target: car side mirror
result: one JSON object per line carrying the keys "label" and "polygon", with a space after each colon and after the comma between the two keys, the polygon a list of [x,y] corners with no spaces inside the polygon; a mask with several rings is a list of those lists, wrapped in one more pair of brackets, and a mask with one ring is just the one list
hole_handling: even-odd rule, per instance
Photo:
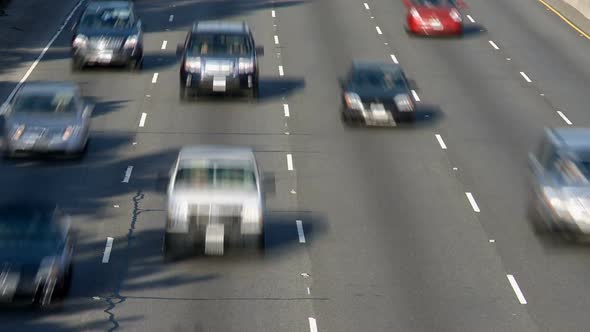
{"label": "car side mirror", "polygon": [[182,56],[184,49],[184,44],[180,43],[177,45],[176,52],[176,56],[178,57]]}
{"label": "car side mirror", "polygon": [[275,177],[273,173],[264,173],[263,176],[263,182],[262,184],[264,193],[274,195],[276,192],[276,184]]}
{"label": "car side mirror", "polygon": [[419,88],[415,80],[409,79],[407,80],[409,89],[414,90],[419,90]]}
{"label": "car side mirror", "polygon": [[157,175],[156,182],[156,191],[161,193],[166,192],[170,177],[170,175],[168,171],[159,171]]}
{"label": "car side mirror", "polygon": [[257,56],[264,56],[264,46],[257,46],[256,48],[256,52]]}

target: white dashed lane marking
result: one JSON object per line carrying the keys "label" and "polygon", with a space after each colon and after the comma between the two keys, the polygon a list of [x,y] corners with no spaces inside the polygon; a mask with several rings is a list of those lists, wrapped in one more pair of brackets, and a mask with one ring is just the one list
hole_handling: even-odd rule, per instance
{"label": "white dashed lane marking", "polygon": [[158,73],[154,73],[152,79],[152,83],[156,83],[157,81],[159,73],[158,75]]}
{"label": "white dashed lane marking", "polygon": [[301,220],[296,220],[297,230],[298,231],[299,243],[304,243],[306,242],[303,228]]}
{"label": "white dashed lane marking", "polygon": [[467,192],[465,193],[468,199],[470,204],[471,204],[473,211],[479,213],[480,211],[479,207],[474,197],[471,192]]}
{"label": "white dashed lane marking", "polygon": [[272,10],[271,13],[272,17],[275,18],[276,16],[275,10]]}
{"label": "white dashed lane marking", "polygon": [[376,30],[379,35],[382,35],[382,32],[379,26],[374,27],[376,28]]}
{"label": "white dashed lane marking", "polygon": [[106,245],[105,248],[102,260],[102,264],[110,262],[109,261],[112,248],[113,242],[114,239],[111,237],[107,237]]}
{"label": "white dashed lane marking", "polygon": [[309,320],[309,324],[310,332],[317,332],[318,330],[317,326],[316,319],[312,317],[309,317],[308,320]]}
{"label": "white dashed lane marking", "polygon": [[475,23],[475,21],[472,17],[471,15],[466,15],[466,16],[470,21],[471,23]]}
{"label": "white dashed lane marking", "polygon": [[292,154],[288,154],[286,155],[287,163],[287,167],[289,171],[292,171],[294,169],[293,166]]}
{"label": "white dashed lane marking", "polygon": [[394,54],[391,54],[390,56],[392,60],[395,64],[399,64],[398,60]]}
{"label": "white dashed lane marking", "polygon": [[278,67],[279,71],[279,75],[282,76],[284,76],[284,70],[282,65],[279,65]]}
{"label": "white dashed lane marking", "polygon": [[147,116],[147,113],[143,112],[140,118],[139,127],[144,127],[145,125],[146,120]]}
{"label": "white dashed lane marking", "polygon": [[278,35],[274,35],[274,43],[278,45],[279,44],[279,40]]}
{"label": "white dashed lane marking", "polygon": [[490,44],[494,49],[499,50],[499,48],[495,43],[494,41],[490,40],[489,41]]}
{"label": "white dashed lane marking", "polygon": [[165,50],[167,46],[167,42],[165,39],[162,43],[161,50]]}
{"label": "white dashed lane marking", "polygon": [[369,6],[365,1],[364,6],[366,10],[370,10],[370,7]]}
{"label": "white dashed lane marking", "polygon": [[420,99],[416,91],[415,90],[411,90],[411,92],[415,100],[419,102],[420,100]]}
{"label": "white dashed lane marking", "polygon": [[509,274],[508,273],[507,277],[518,299],[521,304],[527,304],[527,302],[524,296],[524,295],[520,289],[518,284],[515,279],[513,275]]}
{"label": "white dashed lane marking", "polygon": [[557,114],[563,119],[566,124],[571,125],[573,124],[566,116],[562,111],[557,111]]}
{"label": "white dashed lane marking", "polygon": [[529,83],[533,82],[532,81],[524,72],[520,72],[520,75]]}
{"label": "white dashed lane marking", "polygon": [[122,183],[128,183],[130,179],[132,173],[133,167],[134,166],[128,166],[125,173],[124,177],[122,181]]}
{"label": "white dashed lane marking", "polygon": [[438,142],[442,149],[447,149],[447,147],[440,134],[436,134],[435,136]]}
{"label": "white dashed lane marking", "polygon": [[283,104],[284,114],[285,117],[290,117],[290,113],[289,106],[288,104]]}
{"label": "white dashed lane marking", "polygon": [[174,15],[170,15],[169,18],[169,22],[172,22],[174,18]]}

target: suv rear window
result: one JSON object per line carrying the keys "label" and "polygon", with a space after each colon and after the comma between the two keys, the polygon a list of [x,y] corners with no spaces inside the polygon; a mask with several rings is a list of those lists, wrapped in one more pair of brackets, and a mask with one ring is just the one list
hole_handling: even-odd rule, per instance
{"label": "suv rear window", "polygon": [[212,56],[219,55],[242,56],[251,54],[252,48],[247,35],[239,34],[225,34],[202,33],[193,35],[188,50],[190,55],[195,55]]}

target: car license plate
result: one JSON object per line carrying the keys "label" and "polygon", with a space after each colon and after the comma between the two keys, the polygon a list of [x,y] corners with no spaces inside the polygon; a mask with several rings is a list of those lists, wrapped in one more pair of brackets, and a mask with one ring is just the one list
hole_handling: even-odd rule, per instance
{"label": "car license plate", "polygon": [[110,63],[112,60],[113,53],[100,53],[98,56],[98,62],[103,63]]}
{"label": "car license plate", "polygon": [[213,91],[218,92],[225,92],[226,90],[226,77],[221,77],[215,76],[213,79]]}
{"label": "car license plate", "polygon": [[33,144],[40,138],[40,134],[35,133],[32,133],[24,135],[23,140],[24,143],[27,144]]}
{"label": "car license plate", "polygon": [[371,104],[370,107],[373,117],[380,119],[384,119],[387,118],[387,112],[385,109],[383,104]]}

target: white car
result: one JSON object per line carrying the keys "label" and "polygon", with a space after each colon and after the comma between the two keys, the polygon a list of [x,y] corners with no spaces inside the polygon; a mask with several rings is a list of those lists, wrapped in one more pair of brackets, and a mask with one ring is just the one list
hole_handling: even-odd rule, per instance
{"label": "white car", "polygon": [[167,218],[164,248],[166,257],[173,255],[180,251],[193,250],[210,255],[223,255],[225,246],[229,244],[249,247],[253,246],[260,248],[264,246],[264,228],[263,224],[264,200],[261,177],[252,149],[220,146],[192,146],[182,148],[171,171],[167,192]]}

